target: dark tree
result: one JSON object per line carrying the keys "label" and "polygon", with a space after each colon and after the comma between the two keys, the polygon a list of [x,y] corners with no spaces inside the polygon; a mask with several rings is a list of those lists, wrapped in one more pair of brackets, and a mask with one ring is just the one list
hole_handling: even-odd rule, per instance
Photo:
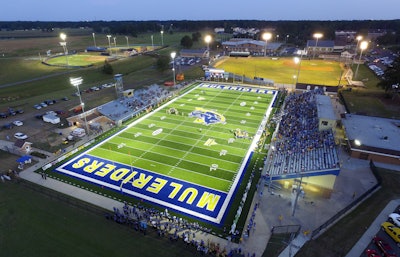
{"label": "dark tree", "polygon": [[192,34],[192,38],[193,42],[198,42],[199,38],[201,38],[201,33],[200,32],[196,32]]}
{"label": "dark tree", "polygon": [[392,64],[392,66],[387,69],[384,73],[384,75],[382,79],[377,85],[379,87],[384,89],[386,93],[392,92],[397,94],[399,92],[400,82],[400,56],[396,58]]}
{"label": "dark tree", "polygon": [[113,68],[111,64],[106,60],[105,60],[102,70],[103,73],[108,74],[113,74]]}
{"label": "dark tree", "polygon": [[186,35],[181,39],[181,46],[183,46],[185,48],[191,48],[193,44],[193,41],[191,37]]}
{"label": "dark tree", "polygon": [[160,55],[157,60],[156,64],[157,70],[160,70],[158,71],[162,72],[168,69],[169,67],[170,58],[169,57],[164,55]]}

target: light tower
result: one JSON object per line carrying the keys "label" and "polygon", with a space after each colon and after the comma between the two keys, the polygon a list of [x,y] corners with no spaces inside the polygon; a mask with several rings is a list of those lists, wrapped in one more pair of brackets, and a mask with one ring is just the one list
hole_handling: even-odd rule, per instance
{"label": "light tower", "polygon": [[176,52],[171,52],[171,56],[173,63],[173,69],[172,67],[173,75],[173,82],[174,86],[176,84],[175,71],[175,62],[174,60],[176,56]]}
{"label": "light tower", "polygon": [[316,42],[313,53],[313,60],[315,57],[315,55],[318,43],[318,40],[323,37],[323,34],[321,33],[316,33],[312,36],[315,38],[316,38]]}
{"label": "light tower", "polygon": [[368,42],[366,41],[362,41],[360,44],[360,50],[361,50],[359,58],[357,65],[356,71],[355,74],[354,78],[355,77],[357,80],[359,65],[361,61],[363,51],[366,49],[367,49],[368,45]]}
{"label": "light tower", "polygon": [[112,55],[111,46],[111,35],[107,35],[109,46],[109,54]]}
{"label": "light tower", "polygon": [[266,55],[267,49],[268,39],[269,41],[272,37],[272,34],[268,32],[267,32],[263,34],[262,37],[265,41],[264,54],[264,58]]}
{"label": "light tower", "polygon": [[84,119],[86,131],[86,134],[89,135],[89,127],[87,121],[86,115],[84,107],[84,103],[82,101],[81,92],[79,88],[79,85],[81,85],[83,81],[84,80],[80,77],[76,77],[78,78],[70,78],[70,83],[77,88],[77,93],[79,97],[80,103],[81,106]]}
{"label": "light tower", "polygon": [[63,41],[59,43],[63,48],[65,57],[66,57],[66,64],[67,68],[69,67],[68,56],[68,52],[66,39],[67,37],[65,33],[61,33],[60,35],[60,39]]}

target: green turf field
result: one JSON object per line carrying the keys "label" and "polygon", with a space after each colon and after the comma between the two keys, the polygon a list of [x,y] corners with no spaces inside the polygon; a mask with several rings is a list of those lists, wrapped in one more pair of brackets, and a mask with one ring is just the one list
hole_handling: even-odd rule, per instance
{"label": "green turf field", "polygon": [[74,54],[72,55],[67,55],[69,56],[62,55],[50,58],[45,61],[46,63],[50,65],[61,66],[66,66],[67,64],[70,66],[84,66],[95,65],[100,63],[104,63],[104,62],[107,58],[107,56],[102,56],[98,54],[97,55],[83,54]]}
{"label": "green turf field", "polygon": [[[264,89],[237,87],[213,88],[204,83],[185,94],[132,123],[128,128],[57,169],[74,176],[74,171],[84,176],[90,176],[92,182],[139,197],[162,204],[171,200],[166,206],[188,209],[192,203],[211,212],[215,211],[223,215],[241,179],[245,166],[263,131],[262,121],[265,127],[268,112],[275,92]],[[168,190],[169,185],[175,190]],[[223,217],[219,215],[218,222]]]}
{"label": "green turf field", "polygon": [[294,58],[278,58],[277,59],[256,57],[242,58],[229,57],[215,66],[229,72],[240,76],[244,75],[250,78],[259,77],[272,80],[276,83],[289,84],[294,84],[296,80],[300,83],[306,83],[330,86],[337,86],[342,73],[342,69],[339,62],[323,60],[312,60],[304,59],[298,64],[295,63]]}

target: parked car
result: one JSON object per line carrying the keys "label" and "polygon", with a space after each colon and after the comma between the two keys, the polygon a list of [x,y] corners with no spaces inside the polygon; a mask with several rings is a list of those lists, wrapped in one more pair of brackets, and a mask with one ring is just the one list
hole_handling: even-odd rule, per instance
{"label": "parked car", "polygon": [[63,97],[62,100],[65,101],[69,101],[69,98],[67,97]]}
{"label": "parked car", "polygon": [[12,129],[13,128],[13,124],[11,123],[7,123],[9,124],[5,124],[1,127],[4,129]]}
{"label": "parked car", "polygon": [[375,236],[372,241],[381,251],[385,257],[396,257],[396,254],[392,247],[391,247],[389,243],[386,242],[381,238],[377,236]]}
{"label": "parked car", "polygon": [[400,228],[395,226],[393,223],[387,222],[385,222],[381,224],[382,231],[383,229],[396,243],[400,248]]}
{"label": "parked car", "polygon": [[6,118],[9,116],[5,113],[0,113],[0,117],[2,118]]}
{"label": "parked car", "polygon": [[23,122],[18,120],[14,121],[13,120],[13,124],[16,126],[22,126],[23,124]]}
{"label": "parked car", "polygon": [[396,213],[391,213],[388,218],[389,222],[390,222],[399,227],[400,227],[400,214]]}
{"label": "parked car", "polygon": [[32,107],[38,110],[42,108],[42,106],[38,104],[36,104]]}
{"label": "parked car", "polygon": [[47,107],[48,106],[45,102],[41,102],[40,105],[42,107]]}
{"label": "parked car", "polygon": [[24,110],[22,109],[18,109],[15,111],[19,114],[25,113],[24,112]]}
{"label": "parked car", "polygon": [[367,249],[366,252],[366,256],[369,257],[381,257],[377,251],[373,249]]}
{"label": "parked car", "polygon": [[20,132],[18,132],[14,134],[14,137],[18,139],[22,139],[23,140],[28,138],[29,137],[25,134]]}
{"label": "parked car", "polygon": [[8,110],[8,114],[11,116],[15,116],[17,114],[15,110],[14,112],[14,109],[10,108]]}

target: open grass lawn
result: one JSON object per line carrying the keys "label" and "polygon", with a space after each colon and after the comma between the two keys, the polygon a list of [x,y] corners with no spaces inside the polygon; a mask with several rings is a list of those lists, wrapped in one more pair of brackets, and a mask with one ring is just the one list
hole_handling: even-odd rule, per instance
{"label": "open grass lawn", "polygon": [[334,226],[330,228],[315,240],[309,241],[305,245],[296,255],[298,257],[343,256],[353,247],[353,246],[359,239],[374,220],[375,218],[389,202],[391,200],[398,199],[400,196],[400,189],[398,185],[400,184],[400,177],[398,172],[382,169],[378,169],[383,181],[382,184],[382,188],[361,204],[353,211],[337,222]]}
{"label": "open grass lawn", "polygon": [[62,257],[111,257],[122,257],[131,256],[152,257],[156,256],[163,257],[179,256],[180,257],[199,256],[198,252],[191,246],[184,245],[182,241],[171,243],[167,238],[158,238],[155,232],[149,229],[146,236],[124,225],[121,225],[107,219],[103,216],[74,207],[62,201],[47,196],[24,186],[24,183],[12,183],[8,182],[0,184],[0,256],[24,257],[28,256],[33,257],[53,256]]}
{"label": "open grass lawn", "polygon": [[[293,58],[281,58],[277,59],[257,57],[241,58],[236,58],[230,57],[217,64],[217,67],[238,75],[244,75],[249,78],[260,77],[267,79],[272,80],[276,83],[290,84],[294,84],[297,79],[292,76],[297,76],[299,67],[299,64],[295,63]],[[338,84],[342,69],[339,62],[320,60],[312,60],[302,59],[300,66],[300,70],[298,80],[299,83],[307,83],[324,85],[329,86],[337,86]]]}
{"label": "open grass lawn", "polygon": [[[350,113],[357,113],[365,115],[375,116],[389,118],[400,119],[400,102],[399,98],[395,99],[391,99],[391,97],[386,96],[383,89],[377,87],[379,79],[368,67],[364,65],[360,65],[359,67],[358,80],[364,80],[365,88],[352,88],[352,92],[346,91],[342,91],[343,98],[344,98]],[[353,70],[357,67],[355,66]]]}
{"label": "open grass lawn", "polygon": [[259,128],[260,124],[271,104],[274,94],[270,90],[232,87],[214,88],[205,83],[163,106],[158,110],[143,117],[130,125],[126,129],[56,169],[57,171],[86,180],[90,178],[92,182],[116,190],[120,190],[131,196],[143,198],[151,202],[216,223],[221,222],[227,207],[239,185],[245,170],[245,166],[262,132]]}

